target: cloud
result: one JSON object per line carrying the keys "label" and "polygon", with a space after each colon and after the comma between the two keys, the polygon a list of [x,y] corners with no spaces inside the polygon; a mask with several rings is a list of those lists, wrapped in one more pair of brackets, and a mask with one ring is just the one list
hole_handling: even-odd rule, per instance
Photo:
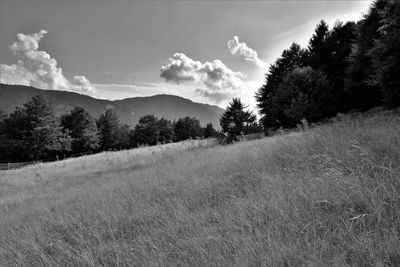
{"label": "cloud", "polygon": [[91,94],[95,93],[96,89],[85,76],[81,76],[78,75],[74,76],[71,82],[72,87],[76,90],[73,91],[83,92],[81,93],[87,94]]}
{"label": "cloud", "polygon": [[48,32],[42,29],[39,33],[27,34],[17,33],[17,41],[10,46],[10,50],[18,59],[17,64],[8,65],[4,64],[0,64],[1,74],[1,82],[3,83],[27,85],[43,89],[66,90],[89,94],[90,93],[94,93],[95,89],[86,77],[82,76],[74,76],[72,81],[70,83],[62,72],[62,68],[58,67],[56,59],[52,58],[46,51],[39,50],[39,43]]}
{"label": "cloud", "polygon": [[201,63],[203,62],[193,60],[182,53],[176,53],[170,58],[169,58],[165,64],[161,66],[161,76],[167,81],[175,82],[176,84],[187,83],[197,83],[201,88],[195,91],[214,100],[218,100],[230,94],[233,90],[237,90],[242,86],[245,75],[239,72],[235,72],[230,69],[220,60],[214,60],[210,62]]}
{"label": "cloud", "polygon": [[227,45],[232,55],[237,55],[242,57],[247,61],[249,61],[255,64],[260,68],[266,68],[268,64],[260,59],[259,58],[257,52],[247,46],[247,44],[243,42],[239,42],[239,37],[234,35],[233,39],[232,39],[227,42]]}

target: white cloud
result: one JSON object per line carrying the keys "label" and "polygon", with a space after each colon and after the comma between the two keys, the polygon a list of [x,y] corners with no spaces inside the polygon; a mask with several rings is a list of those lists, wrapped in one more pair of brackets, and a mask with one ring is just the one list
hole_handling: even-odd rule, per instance
{"label": "white cloud", "polygon": [[80,92],[86,94],[91,94],[95,93],[96,89],[85,76],[81,76],[77,75],[75,76],[74,76],[71,82],[71,84],[74,89],[74,91]]}
{"label": "white cloud", "polygon": [[243,57],[246,61],[250,61],[256,65],[260,68],[265,68],[267,67],[267,63],[260,59],[258,56],[257,52],[252,49],[252,48],[248,47],[246,43],[242,42],[239,42],[239,37],[234,35],[233,39],[229,40],[227,43],[227,45],[232,55],[237,55]]}
{"label": "white cloud", "polygon": [[230,69],[220,60],[214,60],[210,62],[201,63],[203,62],[193,60],[182,53],[175,53],[165,64],[161,66],[161,76],[167,81],[171,81],[177,84],[186,83],[192,83],[197,84],[201,88],[196,90],[196,92],[216,101],[228,97],[233,91],[238,89],[242,86],[245,75],[239,72],[235,72]]}
{"label": "white cloud", "polygon": [[41,30],[40,32],[31,34],[17,34],[17,41],[10,46],[10,49],[18,59],[17,64],[8,65],[4,64],[0,64],[1,73],[0,75],[2,83],[27,85],[43,89],[66,90],[80,92],[78,93],[93,94],[96,89],[92,86],[87,78],[83,76],[74,76],[73,80],[70,83],[63,74],[61,68],[57,66],[57,61],[53,58],[45,51],[39,50],[39,43],[43,37],[47,34],[47,30]]}

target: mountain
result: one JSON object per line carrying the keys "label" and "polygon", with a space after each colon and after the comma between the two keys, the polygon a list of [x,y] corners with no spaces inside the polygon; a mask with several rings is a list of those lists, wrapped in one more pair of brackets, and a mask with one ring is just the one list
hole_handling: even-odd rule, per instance
{"label": "mountain", "polygon": [[65,114],[75,106],[80,106],[86,109],[96,118],[107,108],[113,108],[119,117],[122,123],[126,123],[132,127],[136,125],[140,117],[147,114],[153,114],[159,117],[164,117],[171,120],[186,116],[195,117],[200,120],[203,126],[210,122],[214,125],[215,128],[219,128],[219,118],[224,109],[212,105],[197,103],[181,97],[172,95],[158,95],[147,97],[136,97],[113,101],[98,99],[72,92],[53,90],[43,90],[28,86],[16,85],[0,84],[0,109],[8,113],[12,113],[16,106],[20,106],[34,96],[39,94],[45,96],[48,101],[52,104],[54,110],[57,115]]}

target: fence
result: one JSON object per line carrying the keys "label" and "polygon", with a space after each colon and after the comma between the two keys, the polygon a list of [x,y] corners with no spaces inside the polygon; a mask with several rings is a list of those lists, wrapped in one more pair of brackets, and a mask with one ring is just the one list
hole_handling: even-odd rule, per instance
{"label": "fence", "polygon": [[82,153],[70,155],[57,156],[45,159],[35,161],[23,162],[2,163],[0,163],[0,171],[3,170],[11,170],[21,168],[25,166],[31,165],[39,163],[48,162],[52,162],[70,158],[74,158],[78,157],[93,154],[90,152],[85,152],[87,153]]}
{"label": "fence", "polygon": [[0,163],[0,170],[10,170],[20,168],[25,166],[34,164],[43,162],[41,161],[30,161],[32,162],[27,162],[9,163]]}

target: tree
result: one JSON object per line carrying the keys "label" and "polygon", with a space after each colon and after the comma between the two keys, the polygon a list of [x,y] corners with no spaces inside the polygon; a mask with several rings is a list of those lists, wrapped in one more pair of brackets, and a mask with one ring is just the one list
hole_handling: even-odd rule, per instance
{"label": "tree", "polygon": [[160,137],[160,130],[159,125],[158,118],[153,115],[154,114],[150,114],[148,115],[142,116],[139,120],[138,124],[135,127],[134,135],[135,141],[138,145],[154,145],[156,144]]}
{"label": "tree", "polygon": [[239,98],[233,98],[229,104],[225,111],[221,116],[220,120],[220,124],[223,132],[228,134],[229,141],[237,141],[237,136],[244,134],[245,128],[255,121],[256,117],[249,111],[245,110],[245,106]]}
{"label": "tree", "polygon": [[106,109],[104,113],[100,115],[100,116],[96,122],[97,127],[99,132],[99,144],[101,150],[107,150],[114,149],[118,142],[118,132],[120,125],[119,119],[114,110],[110,109]]}
{"label": "tree", "polygon": [[127,124],[123,124],[119,126],[116,133],[116,142],[115,147],[119,149],[127,149],[131,147],[130,142],[130,138],[131,130],[129,125]]}
{"label": "tree", "polygon": [[212,123],[208,123],[205,128],[204,131],[204,138],[211,138],[215,137],[218,133],[214,128]]}
{"label": "tree", "polygon": [[7,114],[0,109],[0,162],[5,160],[9,157],[8,144],[8,140],[5,134],[6,129],[5,125],[5,121],[7,118],[8,117]]}
{"label": "tree", "polygon": [[260,113],[262,117],[262,123],[265,128],[270,128],[268,127],[276,128],[280,127],[280,125],[276,118],[280,115],[276,112],[279,111],[279,107],[274,106],[273,99],[277,89],[287,74],[294,70],[295,68],[303,66],[304,57],[306,56],[306,51],[297,44],[293,43],[289,49],[284,50],[280,58],[275,61],[275,63],[271,64],[269,68],[269,71],[266,75],[266,81],[264,85],[260,88],[256,94],[257,105]]}
{"label": "tree", "polygon": [[190,139],[198,138],[202,136],[202,129],[200,125],[200,121],[194,117],[192,118],[187,116],[185,117],[180,119],[174,123],[174,131],[176,136],[176,140],[179,141]]}
{"label": "tree", "polygon": [[372,60],[373,73],[370,80],[370,84],[380,87],[383,103],[388,106],[396,106],[400,105],[400,25],[400,2],[397,0],[387,0],[383,9],[380,13],[382,18],[381,22],[381,26],[378,30],[379,35],[368,55],[371,56]]}
{"label": "tree", "polygon": [[332,86],[323,72],[314,70],[310,67],[306,67],[304,68],[298,68],[286,76],[283,82],[281,83],[273,100],[276,106],[281,109],[278,119],[283,127],[295,127],[304,118],[311,122],[315,122],[325,117],[331,113],[330,106]]}
{"label": "tree", "polygon": [[335,115],[338,112],[343,112],[347,110],[350,105],[343,89],[345,76],[345,71],[348,65],[348,58],[351,52],[353,42],[356,37],[356,26],[354,22],[349,22],[344,24],[338,20],[330,32],[327,24],[322,20],[320,24],[318,24],[314,34],[309,41],[309,46],[307,55],[304,59],[304,66],[309,66],[316,70],[324,72],[329,80],[332,84],[331,101],[330,103],[332,112],[329,116]]}
{"label": "tree", "polygon": [[329,34],[329,27],[327,23],[323,20],[316,26],[315,32],[309,41],[308,50],[306,54],[307,55],[304,59],[304,64],[309,65],[317,69],[324,69],[326,64],[328,64],[328,59],[327,61],[328,53],[327,41]]}
{"label": "tree", "polygon": [[372,75],[374,70],[372,63],[372,57],[369,51],[374,47],[374,40],[379,39],[379,34],[378,30],[381,26],[381,12],[385,6],[386,0],[380,0],[375,2],[374,2],[367,14],[357,24],[357,34],[353,44],[351,52],[348,59],[349,63],[346,69],[344,86],[344,90],[351,104],[351,108],[362,110],[367,110],[382,103],[380,95],[379,86],[376,84],[368,82]]}
{"label": "tree", "polygon": [[71,110],[69,114],[63,115],[60,120],[61,122],[61,126],[68,132],[72,139],[72,143],[71,146],[73,153],[80,153],[94,150],[99,147],[98,143],[99,141],[97,129],[94,118],[82,107],[76,107]]}
{"label": "tree", "polygon": [[37,95],[27,102],[23,104],[23,107],[17,107],[15,111],[5,120],[6,136],[11,140],[10,149],[13,149],[14,159],[41,159],[49,155],[57,152],[70,150],[71,139],[67,134],[63,133],[59,121],[55,116],[50,105],[43,96]]}
{"label": "tree", "polygon": [[159,135],[158,142],[163,143],[171,143],[175,139],[175,135],[173,125],[171,121],[165,118],[161,118],[158,122],[159,128]]}

